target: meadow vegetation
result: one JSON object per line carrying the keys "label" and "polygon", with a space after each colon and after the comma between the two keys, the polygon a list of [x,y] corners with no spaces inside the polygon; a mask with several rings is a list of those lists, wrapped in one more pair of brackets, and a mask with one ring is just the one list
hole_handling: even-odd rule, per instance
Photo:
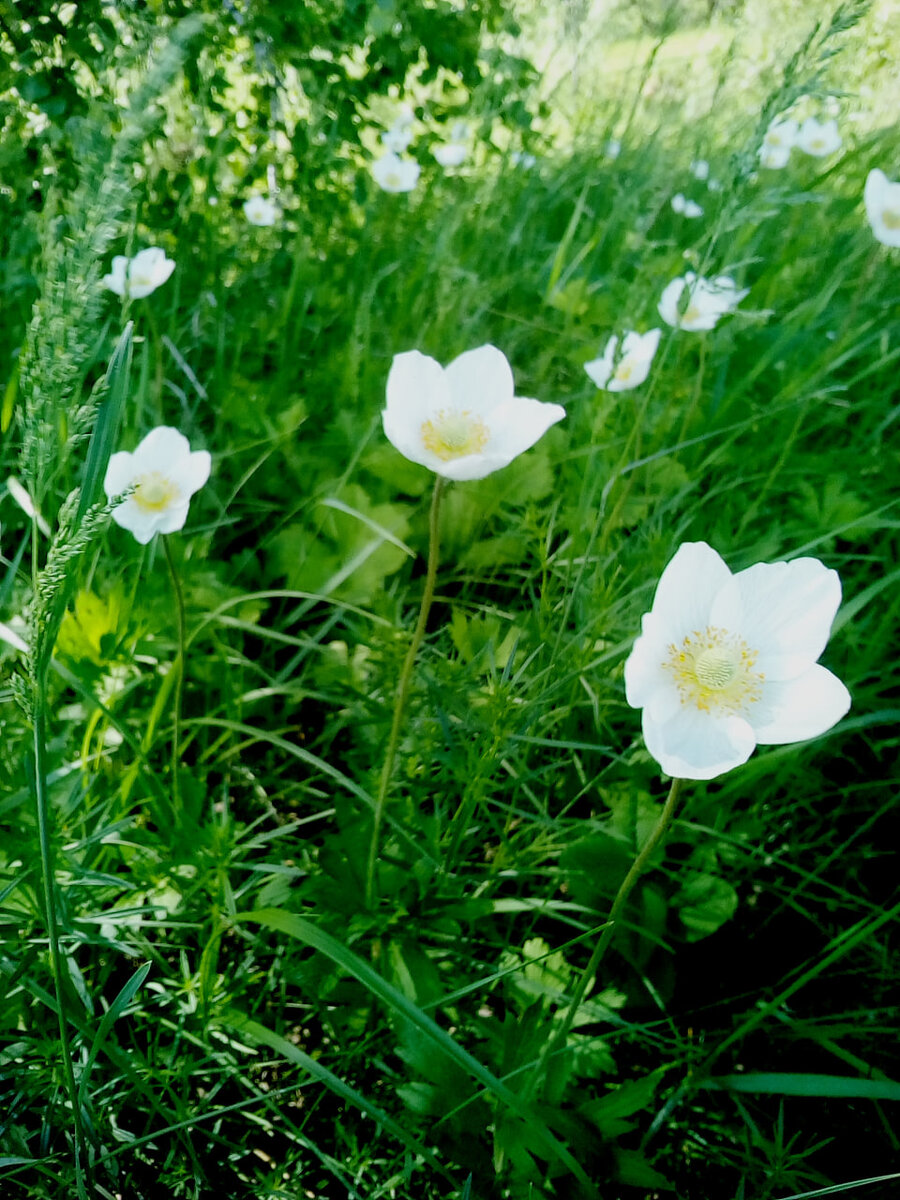
{"label": "meadow vegetation", "polygon": [[[495,0],[111,5],[0,3],[0,518],[0,928],[0,1196],[28,1200],[353,1198],[783,1200],[835,1194],[882,1200],[898,1194],[897,814],[900,263],[899,153],[897,3],[541,4]],[[708,543],[731,570],[815,558],[843,593],[821,664],[846,684],[853,705],[810,739],[804,712],[780,742],[670,786],[637,707],[633,648],[664,571],[684,543]],[[454,463],[493,448],[489,429],[433,412],[413,462],[383,417],[389,375],[442,363],[489,344],[503,351],[520,396],[563,407],[504,467],[445,480]],[[718,641],[685,687],[712,705],[736,668]],[[480,358],[471,400],[495,378],[496,360]]]}

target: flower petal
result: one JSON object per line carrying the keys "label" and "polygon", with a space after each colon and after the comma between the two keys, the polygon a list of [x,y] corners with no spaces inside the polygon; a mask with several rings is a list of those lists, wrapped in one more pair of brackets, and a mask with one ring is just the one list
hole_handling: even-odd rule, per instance
{"label": "flower petal", "polygon": [[422,427],[427,420],[442,409],[451,407],[451,394],[444,370],[437,361],[415,350],[394,356],[388,377],[386,391],[386,406],[382,414],[385,435],[398,451],[413,461],[434,469],[434,461],[440,461],[422,445]]}
{"label": "flower petal", "polygon": [[647,707],[643,713],[643,732],[647,748],[666,774],[673,777],[702,780],[712,779],[744,763],[753,752],[756,742],[753,731],[746,721],[736,716],[716,718],[695,708],[682,707],[668,721],[656,722]]}
{"label": "flower petal", "polygon": [[135,479],[134,456],[129,451],[121,451],[112,454],[109,459],[103,485],[106,495],[110,499],[124,491]]}
{"label": "flower petal", "polygon": [[821,655],[827,642],[833,620],[841,599],[840,577],[815,558],[801,558],[789,562],[759,563],[735,575],[731,584],[722,590],[712,608],[711,622],[738,633],[758,655],[756,667],[769,680],[789,680],[806,671]]}
{"label": "flower petal", "polygon": [[718,553],[705,542],[682,543],[664,570],[656,589],[651,612],[653,622],[645,621],[645,632],[650,632],[646,626],[655,627],[659,621],[666,645],[672,642],[679,643],[691,632],[704,630],[710,622],[710,615],[716,595],[732,578],[730,571]]}
{"label": "flower petal", "polygon": [[490,438],[483,457],[505,459],[504,465],[535,444],[551,426],[564,418],[567,413],[561,405],[515,396],[500,405],[490,414],[489,422]]}
{"label": "flower petal", "polygon": [[851,697],[845,685],[829,670],[816,663],[797,678],[769,683],[765,686],[760,715],[765,718],[763,723],[758,722],[755,708],[750,714],[756,739],[761,744],[782,744],[814,738],[824,733],[840,720],[850,708]]}
{"label": "flower petal", "polygon": [[513,398],[514,386],[512,371],[505,355],[490,343],[476,349],[462,353],[445,368],[445,374],[451,393],[454,406],[461,411],[468,411],[481,418],[489,418],[495,409]]}
{"label": "flower petal", "polygon": [[187,438],[176,429],[168,426],[159,426],[150,431],[137,446],[134,452],[137,467],[141,472],[156,471],[171,473],[176,464],[180,465],[182,460],[190,456],[190,444]]}

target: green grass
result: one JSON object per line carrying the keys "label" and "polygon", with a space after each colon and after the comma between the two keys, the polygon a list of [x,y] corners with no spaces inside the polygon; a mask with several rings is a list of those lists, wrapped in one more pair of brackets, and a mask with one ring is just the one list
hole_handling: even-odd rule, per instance
{"label": "green grass", "polygon": [[[775,1200],[828,1193],[887,1199],[896,1189],[896,930],[897,560],[900,508],[894,446],[899,346],[897,254],[874,242],[860,199],[869,168],[900,175],[897,131],[845,120],[856,99],[842,99],[843,151],[821,162],[797,154],[783,172],[755,172],[754,122],[737,115],[739,89],[708,119],[675,120],[669,83],[640,101],[623,71],[594,115],[567,115],[529,170],[482,144],[472,167],[443,176],[422,145],[423,181],[410,196],[381,194],[346,146],[318,182],[253,129],[173,151],[154,133],[138,151],[143,170],[105,238],[103,256],[158,244],[179,264],[168,284],[127,310],[135,328],[129,361],[119,300],[109,295],[70,363],[81,399],[114,359],[112,398],[93,442],[69,443],[58,398],[46,396],[56,440],[41,503],[53,530],[69,489],[94,480],[118,408],[116,447],[132,448],[154,424],[171,423],[213,453],[213,473],[169,547],[185,593],[187,629],[176,788],[172,764],[179,628],[163,552],[111,525],[66,567],[67,604],[44,692],[64,1004],[97,1197],[569,1197]],[[845,597],[824,661],[851,689],[853,709],[833,731],[809,745],[761,748],[742,769],[686,789],[674,828],[634,895],[565,1045],[534,1075],[580,981],[618,886],[667,793],[624,695],[622,667],[663,567],[683,540],[712,543],[732,568],[812,554],[840,572]],[[4,642],[0,819],[0,1193],[29,1200],[76,1194],[73,1141],[42,903],[36,820],[22,762],[33,735],[20,708],[24,659]],[[381,837],[374,903],[365,896],[371,822],[396,687],[424,584],[431,477],[385,442],[379,416],[392,355],[415,347],[443,362],[489,341],[508,354],[519,394],[564,404],[567,418],[503,472],[446,490],[435,602],[415,670]],[[665,329],[647,384],[619,395],[596,390],[582,369],[614,332],[655,327],[661,289],[684,269],[732,274],[751,291],[738,312],[704,335]],[[1,357],[10,377],[37,296],[54,297],[36,248],[48,216],[24,183],[3,196]],[[18,628],[50,543],[4,495],[2,620]],[[272,230],[247,226],[239,206],[273,164],[286,219]],[[23,393],[10,390],[1,470],[37,487],[22,456]],[[814,84],[821,39],[793,65],[772,112]],[[686,222],[668,204],[679,189],[703,203],[704,218]],[[712,193],[687,168],[701,151],[724,190]],[[618,160],[603,158],[602,143],[634,113]],[[684,53],[675,39],[656,58],[665,79]],[[78,162],[56,148],[60,178]]]}

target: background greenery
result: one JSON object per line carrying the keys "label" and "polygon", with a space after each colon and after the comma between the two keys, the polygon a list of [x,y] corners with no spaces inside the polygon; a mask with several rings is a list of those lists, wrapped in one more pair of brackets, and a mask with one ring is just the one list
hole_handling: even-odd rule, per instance
{"label": "background greenery", "polygon": [[[72,415],[108,364],[126,316],[136,321],[129,384],[115,445],[131,448],[154,424],[170,423],[213,452],[213,475],[170,545],[185,587],[189,631],[177,803],[171,767],[177,623],[163,556],[114,526],[78,560],[51,678],[50,754],[66,1004],[98,1195],[190,1197],[405,1196],[777,1198],[850,1183],[849,1195],[889,1198],[897,1159],[897,747],[899,258],[872,238],[860,200],[871,167],[898,179],[896,4],[808,5],[404,3],[178,5],[0,4],[0,326],[2,475],[23,478],[20,361],[68,363],[45,442],[53,464],[42,506],[50,528],[86,461]],[[766,749],[735,773],[688,789],[680,818],[637,893],[566,1047],[535,1080],[534,1065],[562,1018],[613,896],[665,793],[624,696],[621,667],[665,562],[689,538],[710,541],[733,568],[811,553],[841,572],[845,598],[825,660],[853,693],[851,714],[816,744]],[[372,807],[399,669],[422,590],[430,477],[387,445],[379,424],[391,356],[415,347],[442,361],[489,341],[508,354],[520,394],[565,404],[567,419],[502,473],[450,489],[444,503],[437,599],[416,674],[371,906],[364,895]],[[12,700],[19,654],[5,642],[0,771],[0,1177],[4,1197],[74,1196],[72,1149],[41,900],[37,834],[23,764],[30,731]],[[666,330],[647,385],[619,396],[597,391],[582,369],[614,332],[655,327],[662,287],[685,269],[731,273],[752,291],[739,312],[706,335]],[[793,103],[802,114],[835,109],[845,140],[840,154],[757,172],[755,152],[769,119]],[[21,633],[40,543],[11,491],[3,498],[2,620]],[[367,169],[403,99],[413,106],[421,183],[409,196],[380,193]],[[169,283],[128,309],[96,287],[112,254],[160,245],[178,264]],[[472,128],[470,161],[444,174],[429,152],[460,117]],[[247,225],[242,202],[272,187],[284,216],[272,229]],[[686,222],[668,204],[678,190],[704,205],[704,218]],[[689,173],[696,157],[707,159],[719,192]]]}

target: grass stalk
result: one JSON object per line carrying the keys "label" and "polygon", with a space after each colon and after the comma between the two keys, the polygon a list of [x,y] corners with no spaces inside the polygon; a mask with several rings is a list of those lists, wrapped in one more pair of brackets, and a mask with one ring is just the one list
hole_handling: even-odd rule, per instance
{"label": "grass stalk", "polygon": [[424,635],[433,599],[439,556],[439,516],[444,480],[437,475],[432,497],[429,519],[429,551],[425,582],[416,626],[399,676],[394,705],[393,716],[375,802],[372,833],[366,871],[366,903],[370,909],[374,902],[375,878],[380,830],[398,746],[401,727],[411,682],[413,666]]}
{"label": "grass stalk", "polygon": [[176,814],[180,811],[179,767],[180,763],[180,732],[185,654],[187,642],[186,631],[186,614],[183,590],[167,536],[162,535],[161,539],[168,568],[172,583],[176,605],[178,636],[178,651],[173,667],[176,673],[175,684],[171,762],[173,807]]}

